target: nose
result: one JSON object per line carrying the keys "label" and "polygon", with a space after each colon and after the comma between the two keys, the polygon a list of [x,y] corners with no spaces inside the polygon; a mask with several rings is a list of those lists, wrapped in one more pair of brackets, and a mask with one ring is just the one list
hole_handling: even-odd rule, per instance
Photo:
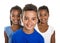
{"label": "nose", "polygon": [[30,20],[28,20],[28,24],[31,24],[33,22]]}
{"label": "nose", "polygon": [[43,19],[46,17],[44,16],[40,17]]}
{"label": "nose", "polygon": [[14,17],[14,19],[18,19],[18,17]]}

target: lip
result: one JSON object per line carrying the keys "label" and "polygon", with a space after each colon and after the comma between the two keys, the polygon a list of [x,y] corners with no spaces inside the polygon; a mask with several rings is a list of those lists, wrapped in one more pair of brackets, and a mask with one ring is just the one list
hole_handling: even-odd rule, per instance
{"label": "lip", "polygon": [[41,21],[46,21],[46,19],[41,19]]}
{"label": "lip", "polygon": [[33,25],[27,25],[27,27],[31,28]]}
{"label": "lip", "polygon": [[18,20],[14,20],[14,22],[20,22]]}

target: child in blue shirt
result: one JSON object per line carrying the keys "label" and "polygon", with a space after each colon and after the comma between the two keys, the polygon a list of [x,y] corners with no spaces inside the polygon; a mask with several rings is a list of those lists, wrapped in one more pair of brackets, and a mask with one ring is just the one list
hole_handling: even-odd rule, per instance
{"label": "child in blue shirt", "polygon": [[10,13],[10,18],[11,26],[9,26],[5,27],[4,33],[5,39],[5,43],[11,43],[11,38],[14,32],[15,32],[21,28],[23,26],[19,25],[21,24],[20,21],[20,16],[22,12],[22,10],[19,6],[15,6],[11,8]]}
{"label": "child in blue shirt", "polygon": [[44,43],[44,39],[41,35],[41,34],[38,33],[34,28],[34,27],[36,24],[38,20],[37,19],[37,7],[35,5],[31,4],[29,4],[25,5],[25,7],[23,8],[23,12],[22,16],[23,14],[22,19],[24,27],[23,28],[19,28],[21,29],[17,31],[13,34],[12,39],[12,43]]}

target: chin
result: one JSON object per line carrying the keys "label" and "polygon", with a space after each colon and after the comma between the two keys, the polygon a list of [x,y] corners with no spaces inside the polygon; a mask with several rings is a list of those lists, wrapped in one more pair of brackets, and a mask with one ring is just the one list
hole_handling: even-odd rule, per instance
{"label": "chin", "polygon": [[42,22],[40,23],[45,24],[47,22]]}
{"label": "chin", "polygon": [[18,25],[20,23],[15,23],[15,25]]}
{"label": "chin", "polygon": [[27,27],[28,30],[30,30],[34,28]]}

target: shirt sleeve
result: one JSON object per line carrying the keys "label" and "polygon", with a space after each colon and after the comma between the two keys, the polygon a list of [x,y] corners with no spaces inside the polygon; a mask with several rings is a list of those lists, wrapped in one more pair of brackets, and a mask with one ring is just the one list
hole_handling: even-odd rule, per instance
{"label": "shirt sleeve", "polygon": [[7,35],[7,27],[4,27],[4,33],[5,31]]}

